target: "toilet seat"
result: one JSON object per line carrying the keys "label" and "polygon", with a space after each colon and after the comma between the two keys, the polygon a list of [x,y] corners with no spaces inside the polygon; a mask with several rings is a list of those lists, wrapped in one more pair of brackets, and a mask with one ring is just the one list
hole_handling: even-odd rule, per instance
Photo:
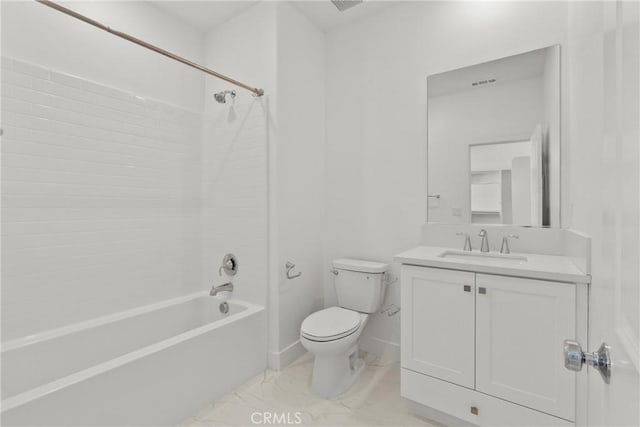
{"label": "toilet seat", "polygon": [[361,316],[357,312],[339,307],[331,307],[311,314],[304,320],[301,326],[301,335],[310,340],[321,342],[334,341],[352,334],[358,330],[361,324]]}

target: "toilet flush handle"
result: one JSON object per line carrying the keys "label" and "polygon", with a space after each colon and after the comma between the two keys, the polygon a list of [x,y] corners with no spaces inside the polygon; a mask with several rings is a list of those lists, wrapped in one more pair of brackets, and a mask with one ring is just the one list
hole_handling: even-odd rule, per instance
{"label": "toilet flush handle", "polygon": [[339,272],[337,269],[330,269],[329,271],[336,276],[340,273]]}

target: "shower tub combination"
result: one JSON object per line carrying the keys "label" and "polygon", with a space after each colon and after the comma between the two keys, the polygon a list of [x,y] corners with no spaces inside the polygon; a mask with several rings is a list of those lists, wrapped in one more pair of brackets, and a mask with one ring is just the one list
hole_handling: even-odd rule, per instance
{"label": "shower tub combination", "polygon": [[233,299],[225,301],[204,293],[196,293],[4,343],[2,351],[2,425],[175,425],[209,403],[227,393],[248,379],[266,368],[265,315],[263,307]]}

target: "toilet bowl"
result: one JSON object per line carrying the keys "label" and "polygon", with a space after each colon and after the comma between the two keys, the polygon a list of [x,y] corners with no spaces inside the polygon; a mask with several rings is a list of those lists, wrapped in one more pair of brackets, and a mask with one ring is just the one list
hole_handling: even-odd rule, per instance
{"label": "toilet bowl", "polygon": [[334,272],[339,306],[330,307],[311,314],[303,322],[300,329],[300,341],[304,348],[315,356],[311,387],[313,392],[322,398],[332,398],[347,390],[354,382],[364,367],[364,361],[358,357],[358,341],[369,319],[369,315],[379,309],[384,293],[384,274],[388,266],[384,264],[365,261],[343,259],[334,261]]}
{"label": "toilet bowl", "polygon": [[338,395],[347,390],[353,383],[364,366],[363,361],[358,358],[358,350],[357,343],[370,315],[338,307],[331,307],[315,313],[306,318],[301,327],[301,343],[305,349],[315,355],[312,385],[312,392],[324,398],[330,398]]}

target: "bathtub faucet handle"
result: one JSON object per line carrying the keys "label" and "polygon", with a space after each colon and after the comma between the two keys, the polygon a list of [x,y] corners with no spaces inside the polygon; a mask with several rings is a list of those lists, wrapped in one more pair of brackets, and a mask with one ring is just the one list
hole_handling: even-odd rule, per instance
{"label": "bathtub faucet handle", "polygon": [[238,267],[238,262],[236,257],[232,254],[228,253],[223,258],[222,264],[219,268],[218,273],[221,277],[223,271],[229,276],[233,276],[237,273]]}

